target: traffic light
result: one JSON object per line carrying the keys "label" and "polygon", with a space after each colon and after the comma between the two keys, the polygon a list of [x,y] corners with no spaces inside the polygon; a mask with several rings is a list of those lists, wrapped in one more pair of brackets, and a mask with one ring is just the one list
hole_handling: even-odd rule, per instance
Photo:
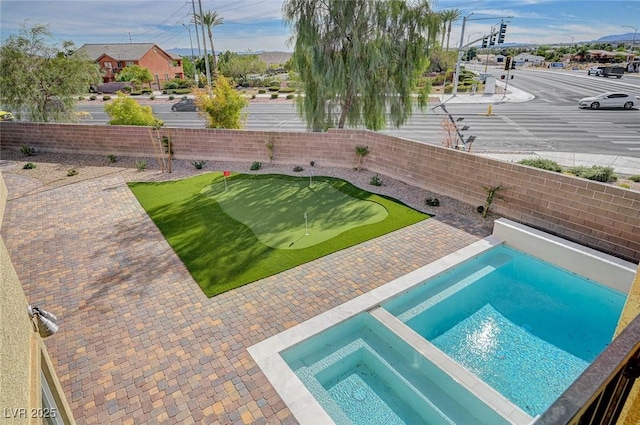
{"label": "traffic light", "polygon": [[503,23],[501,23],[500,26],[498,38],[498,44],[500,44],[504,43],[505,36],[506,32],[507,24]]}
{"label": "traffic light", "polygon": [[482,48],[484,49],[488,47],[488,43],[487,38],[483,38],[482,43]]}
{"label": "traffic light", "polygon": [[511,56],[507,56],[505,59],[504,71],[505,70],[507,71],[511,69],[512,63],[512,58]]}
{"label": "traffic light", "polygon": [[494,46],[496,43],[496,38],[494,33],[493,36],[492,34],[489,42],[489,46]]}

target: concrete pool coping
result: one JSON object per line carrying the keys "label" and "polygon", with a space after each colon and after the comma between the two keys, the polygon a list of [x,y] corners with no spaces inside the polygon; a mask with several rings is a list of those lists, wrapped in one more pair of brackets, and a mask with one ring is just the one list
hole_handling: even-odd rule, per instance
{"label": "concrete pool coping", "polygon": [[[602,283],[627,294],[634,278],[635,269],[632,264],[505,219],[495,221],[493,235],[485,238],[377,288],[248,348],[249,352],[300,424],[335,424],[331,418],[280,355],[281,352],[307,339],[360,313],[372,311],[372,315],[381,317],[385,326],[397,327],[386,315],[376,310],[380,305],[454,266],[501,244],[505,244],[535,256],[537,252],[547,253],[554,258],[553,264],[568,268],[558,263],[560,250],[566,245],[571,267],[575,267],[581,258],[591,265],[585,268],[590,275],[614,275],[619,281],[608,279]],[[414,336],[403,331],[399,336],[408,341],[415,349],[444,370],[460,384],[513,424],[524,425],[532,423],[534,419],[526,413],[429,343],[416,342]],[[584,277],[584,262],[579,270]],[[602,271],[603,267],[611,268],[612,272]]]}

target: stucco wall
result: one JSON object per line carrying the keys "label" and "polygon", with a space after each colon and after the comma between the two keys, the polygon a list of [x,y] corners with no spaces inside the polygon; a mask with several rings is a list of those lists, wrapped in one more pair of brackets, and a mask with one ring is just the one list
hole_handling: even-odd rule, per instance
{"label": "stucco wall", "polygon": [[[163,128],[162,134],[171,134],[175,158],[182,159],[250,161],[268,161],[267,140],[272,139],[275,145],[274,162],[303,165],[314,159],[318,165],[352,167],[356,164],[355,145],[367,145],[371,151],[364,163],[365,168],[410,184],[439,192],[473,205],[483,205],[487,195],[483,187],[505,187],[499,193],[504,199],[496,199],[492,207],[500,215],[596,249],[636,262],[640,261],[640,192],[633,191],[561,174],[481,157],[468,153],[362,130],[335,130],[324,133],[309,133]],[[114,126],[92,126],[67,124],[1,123],[0,140],[2,149],[19,150],[20,146],[27,145],[43,151],[143,157],[154,157],[149,128]]]}

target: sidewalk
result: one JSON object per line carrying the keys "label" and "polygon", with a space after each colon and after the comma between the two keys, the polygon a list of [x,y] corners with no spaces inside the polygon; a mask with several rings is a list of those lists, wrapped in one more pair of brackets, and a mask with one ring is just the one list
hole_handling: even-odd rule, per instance
{"label": "sidewalk", "polygon": [[[613,167],[616,173],[628,175],[640,175],[640,158],[613,155],[578,153],[550,151],[530,151],[528,152],[493,153],[475,153],[479,155],[506,162],[517,162],[523,159],[536,157],[553,160],[563,167],[600,165]],[[506,94],[493,94],[489,95],[479,94],[458,94],[454,97],[450,94],[439,95],[441,102],[449,104],[457,103],[476,104],[496,104],[525,102],[534,99],[534,95],[515,87],[509,86]],[[497,85],[504,88],[505,84],[497,80]]]}

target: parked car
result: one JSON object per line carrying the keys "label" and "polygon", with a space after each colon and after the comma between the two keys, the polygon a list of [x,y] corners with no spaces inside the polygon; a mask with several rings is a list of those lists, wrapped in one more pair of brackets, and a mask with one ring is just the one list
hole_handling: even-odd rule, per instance
{"label": "parked car", "polygon": [[593,75],[598,76],[602,75],[602,66],[594,66],[589,68],[587,74],[589,75]]}
{"label": "parked car", "polygon": [[12,113],[7,111],[0,111],[0,121],[13,121],[14,119],[14,117]]}
{"label": "parked car", "polygon": [[180,101],[172,105],[171,110],[175,112],[195,112],[199,111],[199,108],[195,103],[194,99],[186,98],[188,99],[183,99]]}
{"label": "parked car", "polygon": [[618,108],[631,109],[640,106],[640,97],[628,93],[612,92],[606,92],[593,97],[586,97],[579,100],[578,104],[580,108],[589,108],[593,109],[606,108]]}

